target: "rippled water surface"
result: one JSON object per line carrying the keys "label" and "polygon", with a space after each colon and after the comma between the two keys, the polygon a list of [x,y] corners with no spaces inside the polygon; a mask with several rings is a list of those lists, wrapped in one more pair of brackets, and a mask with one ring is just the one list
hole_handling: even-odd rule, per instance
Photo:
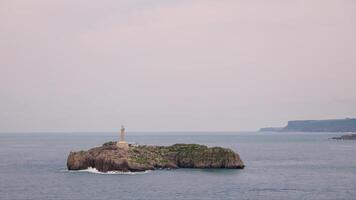
{"label": "rippled water surface", "polygon": [[133,133],[127,137],[130,142],[136,142],[140,144],[149,144],[168,145],[176,143],[198,143],[210,146],[221,146],[231,148],[239,153],[246,165],[245,170],[209,170],[193,169],[159,170],[142,173],[127,173],[101,174],[94,171],[70,172],[66,171],[66,158],[70,151],[86,149],[117,138],[116,133],[0,133],[0,199],[31,199],[35,200],[50,199],[71,199],[75,200],[88,199],[202,199],[206,200],[227,199],[296,199],[320,199],[324,200],[351,199],[356,199],[356,141],[338,141],[327,139],[340,134],[291,133],[209,133]]}

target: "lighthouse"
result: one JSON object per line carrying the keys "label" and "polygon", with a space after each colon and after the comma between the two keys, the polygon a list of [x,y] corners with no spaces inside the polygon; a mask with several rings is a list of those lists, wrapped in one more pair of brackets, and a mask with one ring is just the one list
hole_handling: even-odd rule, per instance
{"label": "lighthouse", "polygon": [[125,141],[125,128],[122,124],[121,128],[119,140],[117,143],[117,147],[122,148],[127,148],[129,147],[128,143]]}

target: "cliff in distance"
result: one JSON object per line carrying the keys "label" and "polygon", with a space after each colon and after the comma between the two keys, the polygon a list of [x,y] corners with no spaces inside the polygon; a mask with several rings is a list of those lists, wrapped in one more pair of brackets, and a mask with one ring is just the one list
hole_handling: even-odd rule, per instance
{"label": "cliff in distance", "polygon": [[203,145],[193,144],[177,144],[170,146],[145,146],[147,145],[135,146],[130,145],[128,148],[121,148],[116,146],[116,142],[107,142],[103,146],[93,148],[87,151],[70,152],[67,161],[67,166],[68,170],[82,170],[91,167],[103,172],[112,171],[138,171],[153,170],[159,168],[168,168],[172,169],[177,168],[219,168],[242,169],[244,168],[244,164],[237,153],[229,149],[218,147],[208,147]]}
{"label": "cliff in distance", "polygon": [[261,128],[260,131],[265,131],[286,132],[356,132],[356,118],[347,118],[345,119],[341,119],[319,120],[303,120],[289,121],[286,127],[266,128]]}

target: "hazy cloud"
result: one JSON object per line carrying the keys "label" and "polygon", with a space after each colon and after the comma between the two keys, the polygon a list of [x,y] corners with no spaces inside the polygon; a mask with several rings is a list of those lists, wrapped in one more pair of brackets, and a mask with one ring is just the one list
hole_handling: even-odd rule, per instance
{"label": "hazy cloud", "polygon": [[355,2],[351,0],[278,0],[264,1],[260,0],[184,1],[95,1],[1,0],[0,8],[0,131],[60,131],[117,130],[121,124],[126,124],[130,130],[152,131],[159,130],[252,130],[269,125],[281,125],[289,119],[356,117],[356,103],[347,99],[356,99],[355,84],[356,64],[356,11]]}

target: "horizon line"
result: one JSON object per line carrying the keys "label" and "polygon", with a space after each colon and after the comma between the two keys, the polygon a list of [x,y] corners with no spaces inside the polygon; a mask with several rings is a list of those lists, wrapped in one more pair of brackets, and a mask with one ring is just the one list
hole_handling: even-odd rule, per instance
{"label": "horizon line", "polygon": [[[207,131],[201,130],[197,131],[191,130],[193,131],[185,130],[183,131],[127,131],[125,132],[132,133],[205,133],[214,133],[218,132],[231,133],[251,132],[258,132],[258,130],[238,130],[240,131],[232,130],[216,130],[210,131],[212,130]],[[5,134],[22,133],[26,134],[35,133],[79,133],[118,133],[120,132],[119,128],[117,131],[0,131],[0,134]]]}

